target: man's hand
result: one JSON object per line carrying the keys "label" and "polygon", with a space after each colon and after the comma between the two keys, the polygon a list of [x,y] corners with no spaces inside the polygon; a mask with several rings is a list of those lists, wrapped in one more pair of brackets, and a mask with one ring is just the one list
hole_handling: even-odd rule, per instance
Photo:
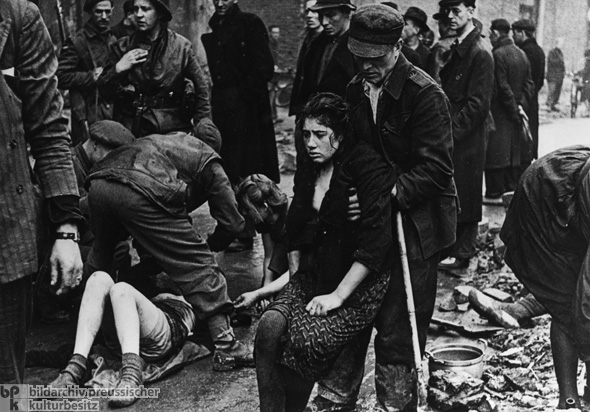
{"label": "man's hand", "polygon": [[328,295],[315,296],[306,306],[306,310],[313,316],[327,316],[329,311],[336,309],[342,306],[344,300],[335,293],[332,293]]}
{"label": "man's hand", "polygon": [[256,304],[259,299],[257,291],[253,291],[249,292],[246,292],[237,297],[235,301],[233,302],[235,309],[244,309],[249,308],[255,304]]}
{"label": "man's hand", "polygon": [[98,67],[94,69],[93,74],[94,81],[97,81],[100,76],[102,73],[104,69],[103,67]]}
{"label": "man's hand", "polygon": [[356,221],[360,219],[361,212],[360,205],[357,193],[355,187],[351,187],[348,189],[349,201],[347,215],[349,221]]}
{"label": "man's hand", "polygon": [[145,62],[147,59],[148,51],[138,48],[136,48],[126,53],[117,63],[115,67],[116,74],[130,70],[134,65]]}
{"label": "man's hand", "polygon": [[[56,293],[58,295],[65,293],[80,284],[82,277],[82,271],[83,265],[78,244],[74,240],[66,239],[57,239],[54,243],[50,259],[51,269],[51,286],[57,286],[59,281],[59,287]],[[63,224],[58,228],[57,232],[77,232],[76,226],[71,224]]]}

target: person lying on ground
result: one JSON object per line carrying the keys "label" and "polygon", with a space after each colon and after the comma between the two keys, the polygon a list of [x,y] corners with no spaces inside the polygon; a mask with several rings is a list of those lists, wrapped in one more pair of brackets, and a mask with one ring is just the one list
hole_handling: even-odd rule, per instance
{"label": "person lying on ground", "polygon": [[[113,338],[109,334],[113,334],[113,322],[123,362],[115,391],[120,390],[139,388],[143,383],[142,373],[145,367],[145,362],[158,362],[178,352],[192,331],[195,324],[195,315],[190,304],[183,297],[176,288],[167,288],[150,299],[126,282],[115,283],[109,273],[98,271],[91,275],[86,285],[80,308],[73,355],[65,368],[49,386],[55,388],[62,388],[72,385],[82,385],[87,366],[87,359],[97,334],[102,325],[106,342]],[[137,399],[131,391],[123,395],[115,393],[108,400],[109,407],[122,407],[132,405]]]}

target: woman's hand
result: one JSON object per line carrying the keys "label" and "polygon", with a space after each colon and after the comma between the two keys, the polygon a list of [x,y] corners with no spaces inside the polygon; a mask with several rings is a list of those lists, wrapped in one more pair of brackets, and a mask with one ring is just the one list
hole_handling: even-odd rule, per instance
{"label": "woman's hand", "polygon": [[138,48],[136,48],[126,53],[117,63],[115,67],[116,73],[119,73],[130,70],[134,65],[142,63],[147,60],[148,51]]}
{"label": "woman's hand", "polygon": [[306,310],[313,316],[327,316],[329,311],[336,309],[342,306],[344,299],[343,299],[335,293],[332,293],[328,295],[315,296],[306,306]]}
{"label": "woman's hand", "polygon": [[259,299],[257,291],[248,292],[244,293],[237,297],[235,301],[233,302],[235,309],[244,309],[249,308],[255,304],[256,304]]}

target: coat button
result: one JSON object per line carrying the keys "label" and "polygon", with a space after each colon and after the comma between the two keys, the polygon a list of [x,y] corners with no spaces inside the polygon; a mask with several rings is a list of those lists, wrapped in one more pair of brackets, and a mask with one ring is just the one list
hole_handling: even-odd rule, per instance
{"label": "coat button", "polygon": [[22,185],[18,185],[17,188],[17,192],[18,194],[22,194],[24,190],[24,187]]}
{"label": "coat button", "polygon": [[10,142],[10,147],[13,148],[17,147],[17,143],[16,139],[12,139]]}
{"label": "coat button", "polygon": [[458,74],[455,78],[455,80],[460,80],[460,79],[462,75],[460,74]]}

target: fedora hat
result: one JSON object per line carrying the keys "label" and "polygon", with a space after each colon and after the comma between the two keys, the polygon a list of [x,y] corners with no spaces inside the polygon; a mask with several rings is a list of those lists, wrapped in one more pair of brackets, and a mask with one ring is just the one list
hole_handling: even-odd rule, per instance
{"label": "fedora hat", "polygon": [[315,12],[319,11],[323,9],[331,8],[344,7],[348,8],[352,10],[356,10],[356,6],[351,3],[351,0],[318,0],[316,4],[309,9]]}

